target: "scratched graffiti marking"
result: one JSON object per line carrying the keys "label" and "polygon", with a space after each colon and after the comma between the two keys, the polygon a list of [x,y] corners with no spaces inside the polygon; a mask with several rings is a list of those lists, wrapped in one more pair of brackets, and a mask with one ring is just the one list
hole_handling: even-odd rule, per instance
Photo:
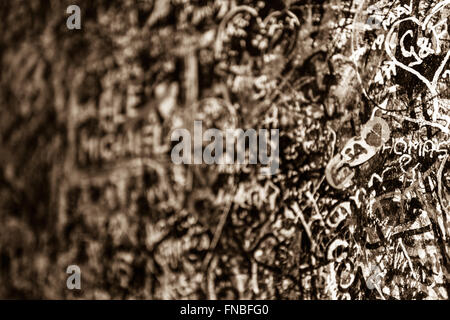
{"label": "scratched graffiti marking", "polygon": [[[450,2],[446,0],[432,4],[431,8],[424,10],[425,2],[420,2],[418,6],[412,1],[395,1],[391,3],[368,1],[362,2],[359,6],[355,21],[353,36],[353,60],[358,70],[358,77],[363,87],[365,95],[374,103],[380,106],[387,100],[386,109],[400,112],[404,107],[393,103],[394,98],[401,97],[412,101],[419,98],[419,93],[425,95],[421,102],[427,104],[427,114],[422,124],[437,128],[444,133],[449,134],[449,108],[446,100],[448,93],[449,53],[449,42],[450,36],[448,30],[449,8]],[[381,27],[376,28],[369,24],[361,25],[361,21],[365,21],[369,17],[381,19]]]}

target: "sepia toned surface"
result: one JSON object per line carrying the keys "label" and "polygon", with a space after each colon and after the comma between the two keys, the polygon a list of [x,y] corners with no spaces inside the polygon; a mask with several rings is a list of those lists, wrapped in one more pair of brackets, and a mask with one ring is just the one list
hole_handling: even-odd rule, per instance
{"label": "sepia toned surface", "polygon": [[[320,1],[185,1],[181,0],[61,1],[3,1],[0,6],[0,298],[33,299],[448,299],[450,184],[450,122],[449,1],[396,0]],[[175,164],[171,157],[173,131],[182,128],[193,131],[194,120],[201,120],[204,129],[279,129],[279,169],[274,175],[262,175],[262,164]],[[81,290],[68,289],[66,269],[75,264],[81,271]],[[77,5],[81,10],[81,29],[68,29],[68,6]]]}

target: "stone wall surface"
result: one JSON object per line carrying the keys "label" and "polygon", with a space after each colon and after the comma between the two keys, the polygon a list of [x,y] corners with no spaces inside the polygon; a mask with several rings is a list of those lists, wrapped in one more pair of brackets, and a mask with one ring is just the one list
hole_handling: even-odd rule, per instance
{"label": "stone wall surface", "polygon": [[[449,134],[450,124],[449,1],[395,0],[319,1],[187,0],[53,1],[52,0],[1,1],[0,12],[0,298],[93,299],[448,299],[450,184]],[[279,129],[279,171],[265,176],[262,164],[175,164],[171,158],[171,132],[182,127],[192,131],[194,120],[201,120],[205,129]],[[82,290],[69,290],[66,286],[68,265],[77,265],[81,271]],[[81,29],[67,28],[69,5],[81,8]]]}

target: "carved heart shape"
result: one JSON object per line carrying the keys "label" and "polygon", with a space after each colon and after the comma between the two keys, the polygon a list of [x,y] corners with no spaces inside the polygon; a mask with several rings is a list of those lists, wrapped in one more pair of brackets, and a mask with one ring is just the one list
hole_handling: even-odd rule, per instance
{"label": "carved heart shape", "polygon": [[337,154],[331,159],[326,168],[326,178],[330,185],[337,189],[343,189],[350,186],[355,172],[353,168],[360,165],[373,157],[390,138],[390,131],[389,126],[386,121],[379,117],[375,116],[365,124],[364,124],[361,130],[361,136],[354,137],[347,141],[341,152]]}
{"label": "carved heart shape", "polygon": [[386,121],[378,117],[374,117],[364,125],[361,130],[361,137],[355,137],[349,140],[345,145],[340,154],[341,154],[345,162],[349,164],[350,167],[358,166],[372,158],[377,153],[384,143],[386,143],[390,137],[390,131],[389,126]]}
{"label": "carved heart shape", "polygon": [[[220,59],[222,54],[224,54],[224,42],[233,42],[241,48],[229,47],[226,51],[239,49],[247,52],[246,55],[227,58],[235,59],[239,66],[250,56],[255,56],[255,52],[252,55],[248,50],[261,52],[257,57],[263,56],[262,63],[267,63],[270,55],[277,54],[289,55],[294,48],[299,31],[300,23],[297,17],[290,10],[282,11],[275,11],[270,14],[262,21],[257,10],[245,5],[236,7],[232,10],[224,17],[219,26],[214,47],[216,59]],[[292,38],[288,38],[289,31],[294,33]]]}
{"label": "carved heart shape", "polygon": [[272,92],[278,83],[277,75],[281,73],[296,45],[300,27],[300,23],[297,17],[291,11],[274,11],[262,21],[258,11],[251,7],[243,5],[235,8],[224,17],[219,26],[214,47],[215,57],[218,61],[217,70],[225,76],[228,85],[233,93],[251,97],[250,100],[257,100]]}
{"label": "carved heart shape", "polygon": [[[438,24],[430,26],[430,22],[433,16],[440,11],[446,6],[450,4],[450,0],[446,0],[438,5],[432,10],[431,14],[427,16],[421,21],[414,17],[405,18],[394,23],[386,36],[385,47],[385,51],[392,60],[395,65],[414,75],[424,83],[433,97],[434,103],[433,121],[436,121],[437,116],[439,109],[437,98],[438,94],[437,89],[437,84],[445,68],[450,56],[450,51],[446,52],[444,57],[439,66],[433,74],[432,79],[428,79],[413,67],[422,64],[424,59],[431,54],[439,54],[441,50],[438,37],[434,28],[442,23],[443,19]],[[414,32],[410,29],[399,37],[399,43],[401,52],[403,57],[412,61],[407,64],[403,61],[399,61],[392,52],[393,40],[394,31],[402,24],[407,22],[414,23],[418,29],[422,29],[422,32],[427,31],[432,32],[432,39],[422,37],[417,40],[417,45],[419,48],[419,52],[412,46],[406,49],[404,45],[407,38],[414,38]],[[434,50],[432,46],[436,47]]]}

